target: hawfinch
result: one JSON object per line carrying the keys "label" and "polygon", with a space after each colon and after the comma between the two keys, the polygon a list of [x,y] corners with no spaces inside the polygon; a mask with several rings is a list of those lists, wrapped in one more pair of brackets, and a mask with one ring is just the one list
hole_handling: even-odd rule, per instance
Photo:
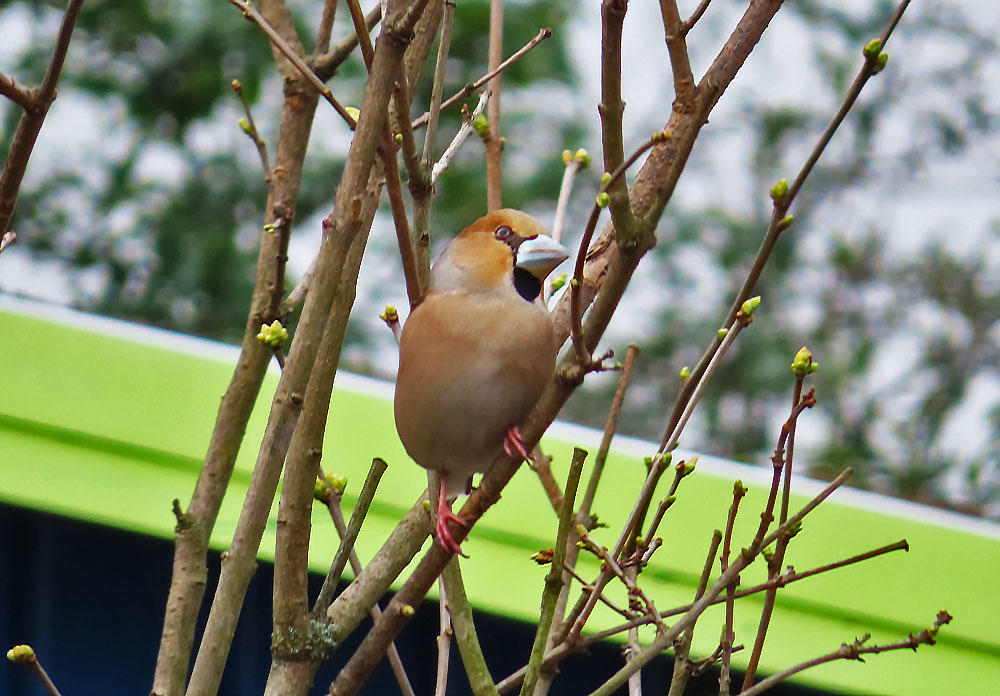
{"label": "hawfinch", "polygon": [[396,429],[408,454],[428,471],[431,495],[437,492],[436,538],[447,550],[462,553],[446,522],[464,523],[450,509],[455,496],[470,492],[472,473],[485,471],[502,451],[529,458],[518,431],[553,373],[558,348],[550,316],[539,295],[546,276],[568,256],[566,249],[545,235],[537,220],[518,210],[502,209],[485,215],[463,231],[439,256],[431,268],[429,289],[422,303],[411,313],[401,332],[394,406]]}

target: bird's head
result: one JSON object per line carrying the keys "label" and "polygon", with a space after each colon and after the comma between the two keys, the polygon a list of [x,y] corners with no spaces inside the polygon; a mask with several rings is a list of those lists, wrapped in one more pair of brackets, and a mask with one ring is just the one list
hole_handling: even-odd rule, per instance
{"label": "bird's head", "polygon": [[539,296],[544,278],[570,255],[565,248],[547,236],[541,225],[529,215],[514,209],[502,209],[488,213],[466,228],[447,248],[436,262],[432,271],[432,290],[440,292],[455,290],[487,290],[512,285],[529,303]]}

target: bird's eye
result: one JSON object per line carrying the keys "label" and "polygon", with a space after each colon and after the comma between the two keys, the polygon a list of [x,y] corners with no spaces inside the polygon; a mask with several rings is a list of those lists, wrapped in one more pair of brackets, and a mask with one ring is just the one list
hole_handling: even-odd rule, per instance
{"label": "bird's eye", "polygon": [[509,226],[505,225],[500,225],[494,232],[494,236],[498,239],[504,241],[509,241],[513,235],[513,230]]}

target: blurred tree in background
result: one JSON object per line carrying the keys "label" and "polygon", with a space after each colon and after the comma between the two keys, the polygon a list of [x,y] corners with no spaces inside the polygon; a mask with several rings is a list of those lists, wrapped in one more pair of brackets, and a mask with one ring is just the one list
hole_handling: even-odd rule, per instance
{"label": "blurred tree in background", "polygon": [[[987,77],[1000,69],[1000,10],[969,0],[915,3],[892,45],[893,69],[880,76],[879,94],[862,97],[796,203],[794,229],[781,240],[757,291],[765,297],[755,328],[743,335],[701,404],[684,446],[746,461],[762,461],[787,408],[787,357],[806,342],[820,361],[818,412],[799,433],[799,458],[820,478],[853,465],[857,485],[992,516],[1000,516],[1000,208],[995,197],[999,103]],[[280,87],[266,39],[226,3],[144,0],[122,3],[95,0],[84,5],[56,102],[35,151],[14,217],[20,243],[3,254],[0,289],[231,342],[242,337],[253,274],[264,184],[252,145],[236,125],[242,113],[229,82],[241,80],[265,140],[276,131]],[[856,48],[878,33],[892,6],[880,0],[790,2],[723,101],[697,147],[658,233],[657,258],[639,271],[660,282],[636,284],[606,342],[639,333],[643,350],[622,421],[625,433],[659,440],[684,365],[692,365],[716,329],[759,244],[771,209],[766,191],[776,179],[793,176],[861,58]],[[596,57],[579,54],[585,36],[599,30],[598,7],[565,2],[508,3],[507,54],[547,25],[555,35],[505,72],[503,100],[507,141],[505,203],[551,219],[562,173],[563,148],[599,150]],[[390,226],[377,220],[359,290],[358,310],[344,355],[350,368],[391,378],[395,347],[376,315],[385,303],[406,304]],[[290,268],[301,273],[310,261],[349,140],[332,115],[320,109],[313,132],[292,240]],[[46,42],[35,39],[60,21],[60,2],[12,2],[0,9],[0,60],[12,72],[37,83],[47,64]],[[432,229],[438,242],[486,208],[482,147],[466,146],[441,183]],[[462,0],[457,9],[446,93],[485,73],[489,2]],[[652,78],[624,86],[631,132],[647,134],[663,125],[655,94],[671,90],[664,49],[663,65],[648,66]],[[613,380],[593,380],[569,402],[563,417],[601,426]],[[655,3],[635,3],[626,23],[626,45],[663,41]],[[578,180],[568,226],[571,244],[581,228],[601,172],[591,170]],[[695,32],[728,33],[742,9],[739,2],[717,0]],[[338,95],[350,104],[361,99],[363,66],[356,55],[338,73]],[[1,104],[0,151],[8,149],[19,110]],[[457,128],[457,112],[444,113],[440,143]],[[349,33],[346,11],[335,24],[334,43]],[[321,2],[300,3],[301,16],[318,17]],[[699,55],[694,41],[692,62],[705,65],[712,56]],[[415,103],[427,103],[428,74]]]}

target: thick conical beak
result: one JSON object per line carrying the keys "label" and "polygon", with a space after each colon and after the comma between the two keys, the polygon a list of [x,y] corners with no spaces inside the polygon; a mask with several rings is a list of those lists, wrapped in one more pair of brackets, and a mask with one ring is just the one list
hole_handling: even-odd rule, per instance
{"label": "thick conical beak", "polygon": [[540,280],[544,280],[552,270],[569,257],[569,253],[566,248],[546,235],[539,235],[531,239],[526,240],[519,245],[517,252],[517,266],[529,272]]}

